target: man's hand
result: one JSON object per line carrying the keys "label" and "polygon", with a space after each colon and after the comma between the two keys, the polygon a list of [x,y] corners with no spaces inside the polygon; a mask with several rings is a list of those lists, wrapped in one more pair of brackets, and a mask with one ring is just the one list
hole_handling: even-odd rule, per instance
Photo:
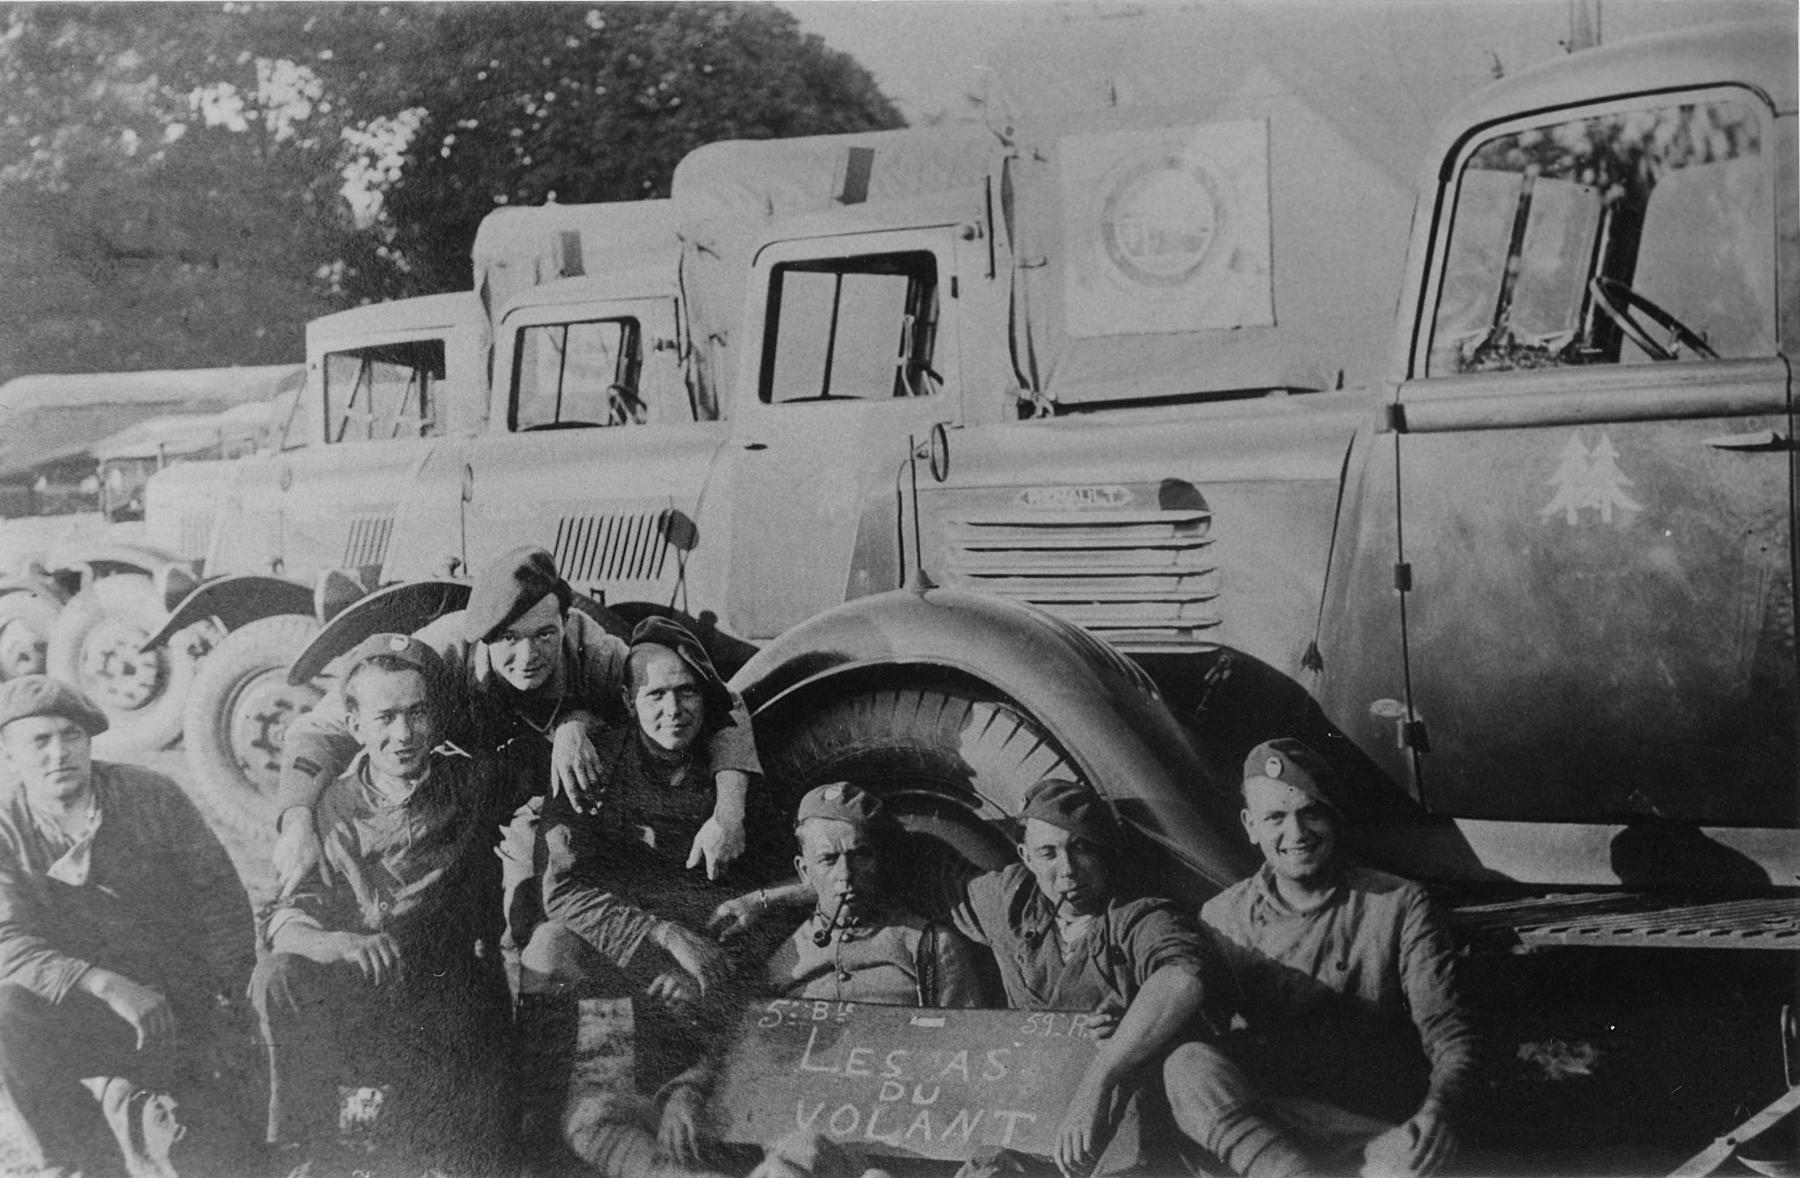
{"label": "man's hand", "polygon": [[706,930],[724,942],[729,942],[747,933],[754,927],[765,908],[760,891],[740,896],[724,901],[715,908],[707,923]]}
{"label": "man's hand", "polygon": [[742,821],[724,824],[716,814],[708,818],[694,838],[685,866],[692,870],[704,859],[708,880],[717,880],[745,850],[746,836]]}
{"label": "man's hand", "polygon": [[601,765],[599,757],[589,737],[589,724],[583,719],[568,719],[559,724],[554,733],[551,759],[552,779],[552,793],[565,796],[576,813],[585,814],[598,809],[598,793],[601,783]]}
{"label": "man's hand", "polygon": [[403,969],[402,955],[398,943],[387,933],[363,935],[347,933],[332,934],[339,959],[357,966],[365,979],[377,986],[399,977]]}
{"label": "man's hand", "polygon": [[1058,1130],[1053,1150],[1053,1159],[1064,1178],[1074,1178],[1089,1173],[1097,1162],[1103,1143],[1104,1123],[1110,1096],[1105,1088],[1090,1077],[1085,1076],[1073,1094]]}
{"label": "man's hand", "polygon": [[728,980],[731,966],[730,959],[720,945],[671,922],[662,921],[651,935],[656,944],[667,952],[698,984],[702,996],[724,985]]}
{"label": "man's hand", "polygon": [[142,1050],[164,1046],[173,1040],[175,1032],[175,1016],[167,998],[160,992],[109,970],[94,968],[88,970],[77,983],[78,987],[107,1005],[114,1014],[132,1027],[136,1034],[136,1049]]}
{"label": "man's hand", "polygon": [[659,1124],[658,1147],[663,1157],[683,1167],[694,1168],[700,1165],[702,1144],[702,1102],[699,1091],[694,1088],[684,1086],[675,1088],[665,1104]]}
{"label": "man's hand", "polygon": [[1089,1038],[1097,1042],[1110,1038],[1117,1028],[1123,1014],[1123,1008],[1109,1002],[1104,1003],[1089,1014],[1086,1029]]}
{"label": "man's hand", "polygon": [[1367,1178],[1393,1178],[1429,1175],[1441,1169],[1451,1161],[1458,1148],[1458,1138],[1451,1124],[1436,1105],[1429,1102],[1414,1117],[1375,1138],[1365,1148],[1361,1174]]}
{"label": "man's hand", "polygon": [[312,812],[308,807],[294,806],[283,812],[271,859],[276,872],[279,895],[290,895],[316,865],[327,876],[329,869],[322,860],[320,843],[315,832]]}
{"label": "man's hand", "polygon": [[683,969],[673,968],[659,974],[647,985],[645,993],[649,999],[661,1003],[676,1013],[684,1013],[700,1000],[700,986],[697,980]]}

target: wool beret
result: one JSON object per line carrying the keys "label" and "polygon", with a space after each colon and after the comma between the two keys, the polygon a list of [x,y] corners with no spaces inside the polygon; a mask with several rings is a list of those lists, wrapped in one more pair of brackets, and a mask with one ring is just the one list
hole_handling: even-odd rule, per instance
{"label": "wool beret", "polygon": [[1035,819],[1065,830],[1089,843],[1105,848],[1119,848],[1123,843],[1123,833],[1110,807],[1091,786],[1062,778],[1045,778],[1033,785],[1025,794],[1021,821]]}
{"label": "wool beret", "polygon": [[733,703],[731,692],[714,666],[704,646],[686,627],[671,619],[651,615],[639,622],[632,633],[629,645],[632,650],[647,646],[659,646],[674,652],[696,675],[706,704],[705,731],[711,732],[734,724],[731,714]]}
{"label": "wool beret", "polygon": [[445,666],[440,655],[428,645],[411,636],[395,633],[377,633],[366,638],[350,651],[345,664],[344,677],[346,681],[357,669],[379,657],[396,660],[421,672],[430,687],[437,687],[445,673]]}
{"label": "wool beret", "polygon": [[77,723],[92,737],[108,730],[109,722],[105,714],[76,688],[43,674],[30,674],[9,679],[0,684],[0,729],[16,720],[34,716],[59,716]]}
{"label": "wool beret", "polygon": [[808,819],[829,819],[843,822],[865,830],[877,825],[883,818],[883,804],[879,797],[849,782],[834,782],[811,789],[800,801],[794,823],[796,830]]}
{"label": "wool beret", "polygon": [[1324,759],[1303,742],[1293,738],[1279,738],[1261,743],[1249,753],[1244,764],[1243,779],[1246,783],[1257,780],[1268,780],[1294,788],[1335,811],[1339,811],[1336,776]]}
{"label": "wool beret", "polygon": [[483,569],[475,579],[464,617],[464,634],[471,641],[492,641],[496,633],[520,617],[547,595],[555,594],[561,611],[566,612],[573,597],[571,588],[558,572],[551,554],[541,547],[523,546],[504,553]]}

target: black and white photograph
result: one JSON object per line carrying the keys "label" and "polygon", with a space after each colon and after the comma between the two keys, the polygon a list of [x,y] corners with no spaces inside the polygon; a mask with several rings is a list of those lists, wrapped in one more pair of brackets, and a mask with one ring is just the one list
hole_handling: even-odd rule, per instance
{"label": "black and white photograph", "polygon": [[1792,0],[172,0],[0,4],[0,1178],[1800,1178],[1800,413],[1788,345],[1800,341],[1800,16]]}

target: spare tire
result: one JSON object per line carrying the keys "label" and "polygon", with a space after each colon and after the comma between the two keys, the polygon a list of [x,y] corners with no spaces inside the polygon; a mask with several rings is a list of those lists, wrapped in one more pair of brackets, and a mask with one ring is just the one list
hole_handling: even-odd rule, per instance
{"label": "spare tire", "polygon": [[317,620],[305,615],[278,615],[254,620],[227,634],[203,661],[187,701],[183,724],[184,742],[192,784],[221,820],[242,832],[258,838],[272,838],[276,814],[275,799],[281,749],[288,725],[315,704],[323,693],[312,685],[292,686],[287,681],[288,667],[321,629]]}
{"label": "spare tire", "polygon": [[139,649],[164,623],[168,615],[149,575],[117,574],[97,579],[65,605],[52,628],[47,654],[48,674],[80,688],[108,717],[111,726],[101,739],[103,752],[119,753],[165,747],[180,735],[183,706],[195,672],[196,656],[178,639],[146,652]]}
{"label": "spare tire", "polygon": [[58,613],[58,604],[35,593],[21,590],[0,595],[0,681],[26,674],[43,673],[47,670],[47,647]]}

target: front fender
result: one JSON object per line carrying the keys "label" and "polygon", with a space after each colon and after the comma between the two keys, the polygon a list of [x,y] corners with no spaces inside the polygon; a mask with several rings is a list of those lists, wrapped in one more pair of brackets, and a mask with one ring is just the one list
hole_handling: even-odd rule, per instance
{"label": "front fender", "polygon": [[175,633],[198,622],[217,617],[227,630],[234,630],[251,621],[266,617],[286,614],[313,615],[313,595],[307,587],[278,577],[252,574],[219,577],[201,584],[181,599],[161,628],[144,643],[142,649],[147,651],[163,644]]}
{"label": "front fender", "polygon": [[194,562],[157,546],[114,538],[59,547],[53,554],[56,567],[76,574],[83,588],[99,576],[138,573],[150,575],[164,603],[176,601],[190,592],[198,582]]}
{"label": "front fender", "polygon": [[465,608],[472,590],[469,581],[432,579],[402,583],[379,589],[349,605],[336,614],[298,656],[290,668],[288,678],[292,685],[308,684],[334,660],[370,635],[385,632],[409,634],[447,613]]}
{"label": "front fender", "polygon": [[64,605],[72,594],[49,573],[40,566],[34,565],[23,571],[0,577],[0,595],[18,592],[27,592],[43,598],[59,606]]}
{"label": "front fender", "polygon": [[1032,607],[1002,599],[935,588],[923,592],[901,590],[859,599],[822,613],[782,635],[751,659],[731,681],[755,713],[802,705],[831,680],[884,665],[945,668],[982,681],[1023,707],[1052,735],[1089,782],[1114,802],[1123,817],[1214,886],[1222,887],[1241,879],[1255,864],[1239,831],[1238,804],[1232,785],[1214,780],[1148,675],[1123,656],[1079,628]]}

